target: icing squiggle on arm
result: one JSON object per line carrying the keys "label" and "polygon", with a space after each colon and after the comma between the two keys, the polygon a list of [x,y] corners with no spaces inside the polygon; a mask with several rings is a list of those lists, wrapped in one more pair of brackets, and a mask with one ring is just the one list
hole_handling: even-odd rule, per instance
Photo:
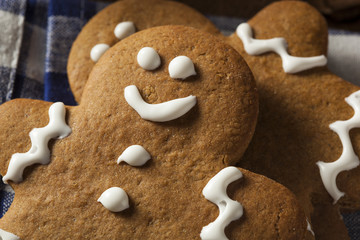
{"label": "icing squiggle on arm", "polygon": [[258,55],[262,54],[266,52],[272,51],[278,54],[282,59],[283,68],[286,73],[295,73],[299,72],[316,67],[323,66],[327,65],[327,58],[323,55],[311,57],[295,57],[288,54],[287,49],[287,44],[285,38],[275,38],[264,40],[255,39],[251,36],[253,36],[252,30],[249,24],[245,23],[241,23],[237,28],[236,32],[238,36],[242,41],[244,46],[245,51],[250,55]]}
{"label": "icing squiggle on arm", "polygon": [[48,143],[50,139],[55,138],[61,139],[67,136],[71,133],[71,129],[65,122],[65,118],[66,110],[64,104],[60,102],[58,102],[51,105],[49,109],[49,117],[50,119],[48,125],[42,128],[35,128],[29,133],[32,145],[29,151],[25,153],[16,153],[12,155],[8,168],[7,173],[3,177],[3,182],[7,183],[9,179],[17,183],[22,181],[23,172],[26,167],[36,163],[44,164],[48,164],[50,161],[50,151],[48,147]]}
{"label": "icing squiggle on arm", "polygon": [[344,121],[337,121],[331,124],[330,123],[330,128],[338,135],[342,143],[343,147],[343,151],[339,159],[334,162],[326,162],[318,161],[317,164],[320,170],[320,174],[324,185],[329,194],[334,198],[334,204],[345,194],[337,188],[336,181],[337,175],[341,172],[347,170],[351,170],[359,165],[359,159],[355,153],[350,139],[349,132],[352,128],[356,128],[360,127],[360,91],[357,91],[345,99],[348,104],[353,108],[355,113],[351,119]]}
{"label": "icing squiggle on arm", "polygon": [[19,237],[11,233],[5,231],[1,229],[0,230],[0,239],[3,240],[22,240]]}
{"label": "icing squiggle on arm", "polygon": [[189,96],[184,98],[180,98],[165,102],[157,104],[149,104],[144,101],[141,96],[136,86],[134,85],[130,85],[125,88],[124,93],[125,98],[128,104],[144,119],[156,122],[163,122],[173,120],[178,118],[182,116],[188,112],[196,103],[196,96]]}
{"label": "icing squiggle on arm", "polygon": [[238,168],[234,167],[227,167],[222,170],[211,179],[208,183],[203,190],[203,194],[205,198],[217,205],[219,209],[220,213],[218,217],[215,221],[204,227],[201,232],[200,236],[202,240],[227,240],[224,230],[227,225],[232,221],[239,219],[243,214],[243,209],[242,205],[238,202],[230,199],[226,192],[227,186],[232,182],[241,178],[242,174]]}

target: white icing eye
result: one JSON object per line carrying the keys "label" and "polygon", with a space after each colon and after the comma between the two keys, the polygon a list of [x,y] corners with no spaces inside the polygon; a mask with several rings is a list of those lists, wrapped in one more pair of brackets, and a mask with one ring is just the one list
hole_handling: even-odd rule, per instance
{"label": "white icing eye", "polygon": [[97,62],[99,59],[110,47],[108,44],[106,44],[100,43],[102,44],[98,44],[94,46],[91,50],[90,55],[91,59],[95,62]]}
{"label": "white icing eye", "polygon": [[159,67],[161,63],[160,57],[156,51],[153,48],[149,47],[144,47],[138,52],[137,59],[138,63],[143,69],[148,70],[153,70]]}
{"label": "white icing eye", "polygon": [[185,56],[178,56],[171,61],[168,68],[169,73],[171,78],[178,79],[184,79],[188,77],[196,74],[193,62],[192,61],[189,57]]}
{"label": "white icing eye", "polygon": [[129,201],[128,196],[124,190],[122,188],[118,187],[112,187],[103,192],[98,200],[104,207],[113,212],[119,212],[129,208]]}
{"label": "white icing eye", "polygon": [[129,36],[134,33],[136,31],[134,23],[129,21],[125,21],[127,22],[122,22],[118,24],[117,25],[114,30],[114,35],[115,33],[116,38],[120,39],[120,40],[125,38]]}

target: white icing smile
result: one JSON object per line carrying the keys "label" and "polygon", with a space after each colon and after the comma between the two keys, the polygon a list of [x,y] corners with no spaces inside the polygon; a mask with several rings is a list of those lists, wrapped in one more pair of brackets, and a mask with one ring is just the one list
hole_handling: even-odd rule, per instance
{"label": "white icing smile", "polygon": [[197,101],[195,96],[189,96],[184,98],[180,98],[165,102],[157,104],[149,104],[144,101],[141,96],[136,86],[134,85],[130,85],[124,89],[124,96],[128,104],[144,119],[156,122],[161,122],[170,121],[178,118],[182,116],[188,112],[192,107],[194,107]]}
{"label": "white icing smile", "polygon": [[286,73],[295,73],[316,67],[323,66],[327,65],[327,60],[324,55],[311,57],[298,57],[290,56],[287,52],[287,44],[285,38],[274,38],[265,40],[261,40],[252,38],[253,33],[250,25],[246,23],[241,23],[237,28],[236,32],[239,37],[242,41],[244,46],[245,51],[250,55],[259,55],[266,52],[272,51],[277,53],[282,59],[283,64],[283,68]]}
{"label": "white icing smile", "polygon": [[23,172],[26,167],[36,163],[44,164],[48,164],[50,161],[50,151],[48,147],[48,143],[50,139],[55,138],[63,138],[67,136],[71,133],[71,129],[65,122],[65,114],[66,112],[64,104],[60,102],[58,102],[51,105],[49,109],[49,116],[50,120],[47,126],[40,128],[35,128],[29,133],[32,145],[30,150],[26,153],[16,153],[12,155],[8,168],[7,173],[3,177],[3,181],[5,184],[9,180],[16,182],[21,182]]}
{"label": "white icing smile", "polygon": [[329,194],[334,198],[334,204],[345,194],[337,188],[336,181],[337,175],[341,172],[347,170],[351,170],[359,165],[359,159],[355,153],[350,139],[349,132],[352,128],[360,128],[360,91],[353,93],[344,100],[353,108],[355,113],[351,119],[344,121],[337,121],[331,124],[330,127],[339,137],[342,143],[343,147],[343,151],[339,159],[334,162],[326,162],[318,161],[317,164],[320,170],[320,174],[324,185]]}

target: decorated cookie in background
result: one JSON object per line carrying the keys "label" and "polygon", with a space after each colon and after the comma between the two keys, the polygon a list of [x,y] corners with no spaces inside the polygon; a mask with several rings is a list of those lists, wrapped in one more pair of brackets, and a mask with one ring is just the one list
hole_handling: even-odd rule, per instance
{"label": "decorated cookie in background", "polygon": [[357,127],[360,127],[360,88],[349,83],[331,73],[326,67],[320,67],[326,64],[327,39],[328,39],[326,22],[316,10],[304,2],[277,2],[264,9],[246,23],[240,25],[228,41],[243,55],[254,75],[259,92],[259,119],[254,137],[239,166],[264,175],[281,183],[293,191],[305,208],[317,239],[349,239],[347,232],[338,210],[360,210],[360,170],[358,157],[360,142],[360,135]]}
{"label": "decorated cookie in background", "polygon": [[104,52],[111,46],[134,33],[151,27],[167,25],[184,25],[194,27],[213,34],[219,34],[219,32],[211,22],[204,16],[195,10],[187,6],[177,2],[158,0],[122,0],[114,3],[101,11],[90,20],[84,27],[73,44],[69,57],[67,69],[70,86],[76,100],[79,104],[82,93],[92,68]]}
{"label": "decorated cookie in background", "polygon": [[92,71],[79,106],[72,107],[40,101],[22,99],[11,101],[0,106],[1,175],[15,189],[15,198],[9,210],[0,221],[0,236],[4,239],[72,239],[145,239],[200,239],[313,239],[304,214],[293,194],[281,185],[267,178],[232,166],[244,152],[253,134],[258,110],[257,93],[251,72],[242,58],[235,50],[216,38],[195,29],[181,26],[166,26],[141,31],[121,41],[104,54]]}

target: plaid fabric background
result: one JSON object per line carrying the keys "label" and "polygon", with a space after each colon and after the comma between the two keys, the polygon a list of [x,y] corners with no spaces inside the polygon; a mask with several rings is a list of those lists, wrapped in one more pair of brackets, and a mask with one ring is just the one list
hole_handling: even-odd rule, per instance
{"label": "plaid fabric background", "polygon": [[[96,13],[107,5],[106,3],[96,2],[85,0],[0,0],[0,103],[19,97],[26,98],[43,99],[49,101],[61,101],[68,105],[76,104],[69,88],[66,72],[67,59],[72,43],[84,24]],[[360,85],[360,33],[349,32],[336,30],[330,30],[329,39],[328,66],[334,73],[355,84]],[[220,16],[208,16],[226,35],[233,33],[238,25],[244,19],[231,18]],[[360,212],[344,215],[344,221],[348,228],[351,239],[360,239]],[[9,186],[0,183],[0,217],[4,214],[10,205],[15,194]]]}

